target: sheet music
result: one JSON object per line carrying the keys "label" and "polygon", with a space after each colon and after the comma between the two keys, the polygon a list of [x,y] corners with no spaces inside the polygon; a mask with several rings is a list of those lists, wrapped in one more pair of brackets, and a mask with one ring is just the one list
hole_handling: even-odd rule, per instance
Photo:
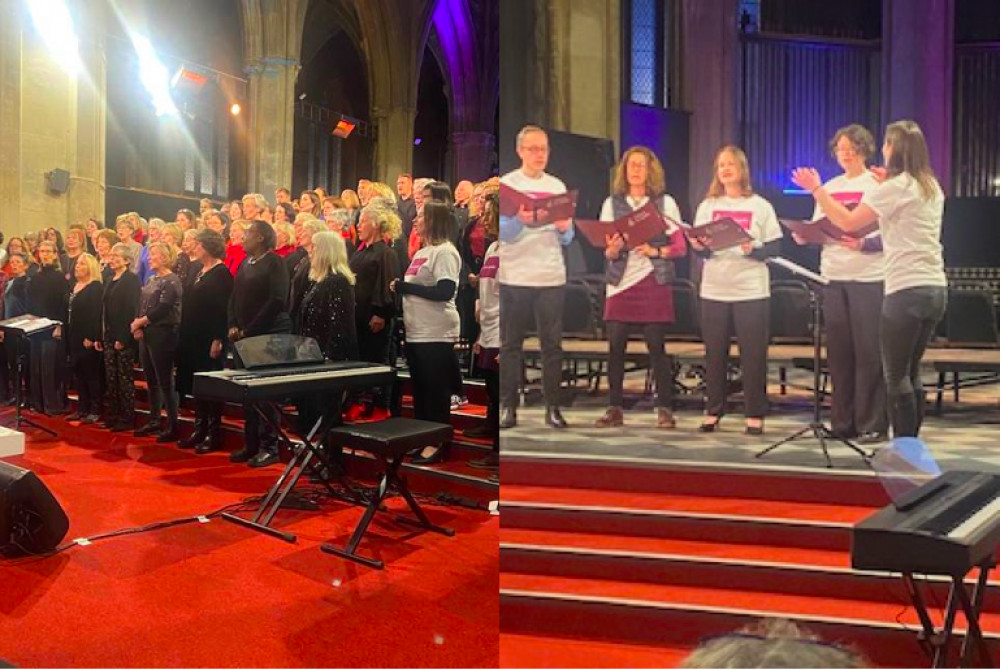
{"label": "sheet music", "polygon": [[767,258],[767,262],[784,268],[790,271],[794,274],[804,277],[816,283],[824,286],[829,284],[830,280],[803,267],[782,257]]}

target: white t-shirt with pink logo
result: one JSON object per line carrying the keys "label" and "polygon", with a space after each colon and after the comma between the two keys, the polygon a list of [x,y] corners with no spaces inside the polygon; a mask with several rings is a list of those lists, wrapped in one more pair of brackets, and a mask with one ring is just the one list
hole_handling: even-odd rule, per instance
{"label": "white t-shirt with pink logo", "polygon": [[[823,245],[821,259],[821,275],[835,281],[876,282],[883,281],[885,276],[885,261],[883,252],[867,252],[857,251],[835,244]],[[859,204],[865,194],[877,188],[879,183],[872,173],[867,170],[858,177],[850,178],[842,174],[825,183],[824,187],[829,194],[844,206]],[[812,220],[820,219],[825,215],[817,203]],[[877,229],[867,237],[876,237],[881,234]]]}
{"label": "white t-shirt with pink logo", "polygon": [[[728,302],[764,299],[770,297],[770,273],[766,264],[744,254],[740,246],[713,253],[705,263],[703,269],[700,296],[705,299]],[[706,199],[698,207],[694,221],[695,225],[701,225],[730,216],[751,234],[756,247],[781,238],[782,234],[774,209],[766,199],[755,194],[748,197],[733,198],[726,196]]]}
{"label": "white t-shirt with pink logo", "polygon": [[[403,294],[404,323],[407,342],[453,342],[458,340],[460,335],[460,321],[453,294],[447,302],[433,301],[419,296]],[[436,286],[440,280],[451,280],[458,285],[462,264],[460,254],[450,241],[441,244],[423,247],[415,254],[404,275],[404,282],[425,286]]]}
{"label": "white t-shirt with pink logo", "polygon": [[[515,240],[500,243],[499,252],[502,260],[499,278],[501,284],[513,286],[538,287],[552,287],[566,285],[566,271],[560,234],[553,224],[536,227],[524,227]],[[520,168],[502,176],[501,182],[523,193],[536,197],[566,193],[565,183],[553,176],[544,172],[538,179],[530,178]]]}
{"label": "white t-shirt with pink logo", "polygon": [[500,348],[500,308],[499,269],[500,265],[499,242],[493,242],[485,254],[484,262],[479,275],[479,319],[481,330],[478,342],[482,348]]}

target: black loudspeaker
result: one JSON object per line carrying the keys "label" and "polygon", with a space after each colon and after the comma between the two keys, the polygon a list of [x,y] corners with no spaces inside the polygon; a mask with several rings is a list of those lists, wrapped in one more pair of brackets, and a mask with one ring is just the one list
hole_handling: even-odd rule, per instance
{"label": "black loudspeaker", "polygon": [[5,556],[12,556],[41,554],[55,549],[68,531],[69,521],[60,504],[33,472],[0,461],[0,552]]}
{"label": "black loudspeaker", "polygon": [[70,181],[70,173],[62,169],[56,169],[46,173],[46,181],[48,190],[53,193],[60,194],[64,193],[68,190]]}

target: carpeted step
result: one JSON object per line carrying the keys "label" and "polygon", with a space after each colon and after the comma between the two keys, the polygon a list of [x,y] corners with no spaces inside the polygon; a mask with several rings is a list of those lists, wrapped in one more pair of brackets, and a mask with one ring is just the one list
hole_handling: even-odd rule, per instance
{"label": "carpeted step", "polygon": [[582,667],[603,668],[661,668],[676,667],[690,651],[689,649],[605,642],[529,635],[500,633],[500,668]]}

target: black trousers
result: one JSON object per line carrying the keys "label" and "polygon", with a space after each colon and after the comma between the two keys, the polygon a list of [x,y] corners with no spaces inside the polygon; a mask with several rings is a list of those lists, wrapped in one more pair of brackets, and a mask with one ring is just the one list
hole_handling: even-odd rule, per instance
{"label": "black trousers", "polygon": [[608,379],[610,390],[610,406],[621,408],[623,404],[623,389],[626,351],[629,335],[634,330],[641,330],[647,346],[657,392],[657,407],[671,410],[673,401],[673,377],[669,358],[664,352],[666,323],[626,323],[618,321],[606,321],[605,326],[609,341],[610,355],[608,365]]}
{"label": "black trousers", "polygon": [[538,332],[541,348],[543,384],[543,392],[546,405],[550,406],[559,405],[559,393],[562,371],[563,352],[561,347],[565,286],[539,288],[501,285],[500,290],[501,320],[500,387],[501,403],[507,407],[516,407],[523,374],[523,342],[532,327]]}
{"label": "black trousers", "polygon": [[887,295],[883,301],[881,317],[881,350],[893,437],[917,437],[923,420],[925,396],[920,376],[920,363],[937,324],[944,315],[947,303],[947,289],[943,287],[915,287]]}
{"label": "black trousers", "polygon": [[127,348],[120,351],[115,350],[113,341],[104,341],[104,361],[108,419],[131,425],[134,421],[135,401],[134,370],[136,355],[135,349]]}
{"label": "black trousers", "polygon": [[62,413],[66,411],[66,391],[65,384],[66,350],[64,340],[39,336],[30,338],[30,389],[32,404],[37,410],[50,414]]}
{"label": "black trousers", "polygon": [[483,371],[489,404],[487,410],[487,425],[491,433],[494,451],[499,451],[499,414],[500,392],[500,372],[497,370],[486,370]]}
{"label": "black trousers", "polygon": [[[386,320],[384,327],[376,333],[372,332],[368,321],[356,320],[356,330],[358,337],[359,358],[363,361],[394,366],[395,361],[389,360],[392,354],[394,333],[396,326],[396,318],[391,318]],[[377,387],[372,391],[373,405],[388,408],[392,401],[394,390],[393,384],[382,387]],[[352,398],[356,398],[362,394],[352,394]]]}
{"label": "black trousers", "polygon": [[141,358],[150,396],[150,421],[159,421],[161,408],[165,404],[167,413],[167,430],[176,427],[178,415],[178,400],[175,390],[173,367],[176,356],[178,337],[177,327],[164,326],[149,326],[144,329],[143,338],[140,342],[140,350]]}
{"label": "black trousers", "polygon": [[727,374],[729,359],[730,339],[735,331],[739,351],[746,416],[752,418],[763,418],[767,412],[767,352],[769,337],[770,303],[768,299],[727,302],[701,299],[701,330],[706,349],[706,380],[707,393],[705,413],[711,416],[721,416],[725,413],[727,393]]}
{"label": "black trousers", "polygon": [[73,362],[73,370],[77,389],[79,396],[78,411],[84,415],[100,415],[102,411],[102,382],[104,377],[102,353],[91,349],[75,355]]}
{"label": "black trousers", "polygon": [[450,398],[452,390],[449,381],[454,376],[458,363],[453,342],[408,342],[406,346],[407,361],[411,377],[415,418],[446,424],[450,424]]}
{"label": "black trousers", "polygon": [[879,327],[884,289],[883,282],[852,282],[832,281],[823,290],[823,312],[826,335],[826,350],[830,375],[833,386],[831,420],[833,432],[848,436],[872,432],[885,434],[888,429],[888,414],[886,404],[886,394],[879,342]]}

